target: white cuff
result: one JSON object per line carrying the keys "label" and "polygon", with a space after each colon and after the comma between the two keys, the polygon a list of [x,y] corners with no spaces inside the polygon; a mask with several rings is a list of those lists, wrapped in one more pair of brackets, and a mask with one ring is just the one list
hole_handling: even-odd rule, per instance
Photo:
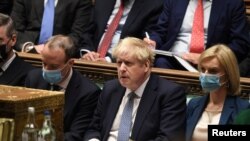
{"label": "white cuff", "polygon": [[106,56],[105,59],[107,62],[112,63],[112,61],[110,57],[108,56]]}
{"label": "white cuff", "polygon": [[87,141],[101,141],[99,139],[95,138],[91,139]]}
{"label": "white cuff", "polygon": [[80,49],[80,57],[82,57],[85,51],[86,54],[87,53],[92,52],[90,50],[86,49]]}
{"label": "white cuff", "polygon": [[32,49],[34,48],[34,43],[30,42],[25,42],[22,47],[21,52],[28,52]]}

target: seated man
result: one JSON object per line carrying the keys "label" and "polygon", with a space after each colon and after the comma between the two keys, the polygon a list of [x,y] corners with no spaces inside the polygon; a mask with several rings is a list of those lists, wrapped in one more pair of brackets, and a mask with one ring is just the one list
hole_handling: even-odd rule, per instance
{"label": "seated man", "polygon": [[[242,0],[229,0],[225,1],[215,0],[165,0],[164,8],[155,27],[150,33],[151,40],[145,39],[150,45],[155,47],[160,50],[169,51],[173,52],[193,65],[196,66],[200,55],[203,51],[218,43],[226,44],[236,55],[238,62],[240,62],[246,57],[250,47],[250,43],[244,1]],[[173,69],[184,69],[181,65],[177,65],[178,63],[175,58],[158,55],[155,64],[156,67]]]}
{"label": "seated man", "polygon": [[[30,72],[27,77],[25,85],[28,87],[33,88],[43,89],[50,90],[48,89],[65,91],[64,121],[64,137],[65,141],[77,141],[82,139],[82,135],[85,133],[86,129],[90,122],[92,118],[94,109],[95,109],[100,90],[95,84],[83,76],[78,72],[72,69],[74,62],[73,58],[75,50],[73,42],[71,38],[66,36],[61,35],[57,35],[51,38],[50,38],[41,51],[43,65],[43,69],[36,69]],[[55,88],[59,86],[61,89]]]}
{"label": "seated man", "polygon": [[48,40],[49,37],[60,34],[66,35],[71,37],[75,43],[77,47],[82,40],[82,35],[87,27],[90,20],[91,10],[92,4],[91,0],[14,0],[13,9],[11,13],[11,17],[12,17],[15,23],[16,29],[19,35],[17,39],[17,43],[15,49],[19,51],[23,49],[23,48],[27,49],[31,49],[35,46],[36,52],[40,53],[44,43]]}
{"label": "seated man", "polygon": [[20,58],[18,56],[13,50],[13,46],[15,45],[16,41],[17,35],[12,19],[8,16],[0,13],[0,84],[16,86],[24,86],[25,79],[28,71],[32,69],[33,69],[32,65],[26,62]]}
{"label": "seated man", "polygon": [[117,63],[118,79],[108,81],[104,86],[92,121],[84,138],[86,140],[95,141],[99,140],[104,141],[118,140],[119,141],[128,141],[129,139],[137,141],[157,140],[172,141],[183,141],[185,138],[185,127],[186,97],[184,88],[174,83],[155,75],[151,74],[151,70],[154,58],[154,55],[151,49],[149,49],[147,43],[137,38],[127,37],[120,41],[117,47],[114,48],[112,56],[116,59]]}
{"label": "seated man", "polygon": [[[131,36],[139,38],[143,38],[145,35],[145,31],[151,30],[152,26],[156,24],[163,7],[163,0],[153,0],[155,1],[149,0],[95,0],[95,3],[91,22],[85,35],[83,35],[84,39],[82,43],[83,49],[81,49],[82,53],[88,52],[81,57],[85,60],[96,61],[106,61],[110,62],[114,61],[111,57],[111,50],[116,46],[120,39],[122,39],[128,36]],[[86,51],[87,48],[91,51]]]}

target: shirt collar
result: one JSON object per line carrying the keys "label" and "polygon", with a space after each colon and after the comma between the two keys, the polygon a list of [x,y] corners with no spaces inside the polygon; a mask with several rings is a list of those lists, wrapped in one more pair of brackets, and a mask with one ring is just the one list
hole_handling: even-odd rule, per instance
{"label": "shirt collar", "polygon": [[70,70],[70,74],[68,76],[64,81],[59,84],[57,84],[61,87],[62,87],[63,90],[67,90],[66,89],[70,80],[72,76],[73,72],[72,67]]}
{"label": "shirt collar", "polygon": [[[147,83],[148,83],[150,76],[141,84],[141,86],[137,89],[136,89],[134,93],[138,96],[137,97],[141,98],[142,96]],[[127,88],[125,94],[126,97],[130,92],[131,94],[132,90]]]}
{"label": "shirt collar", "polygon": [[3,71],[6,71],[16,56],[15,51],[14,54],[10,57],[12,58],[10,58],[4,63],[2,67],[1,67]]}

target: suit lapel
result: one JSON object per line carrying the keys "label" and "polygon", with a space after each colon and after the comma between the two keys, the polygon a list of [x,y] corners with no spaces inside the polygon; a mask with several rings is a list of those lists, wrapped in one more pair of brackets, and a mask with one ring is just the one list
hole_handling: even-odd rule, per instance
{"label": "suit lapel", "polygon": [[137,112],[136,117],[133,128],[132,133],[132,138],[135,139],[138,135],[144,122],[144,120],[148,113],[155,101],[156,95],[157,97],[157,92],[155,90],[157,87],[157,80],[158,78],[152,75],[147,85],[146,86],[142,96],[140,102]]}
{"label": "suit lapel", "polygon": [[36,14],[34,15],[38,16],[36,18],[40,19],[38,20],[42,22],[44,7],[44,0],[35,0],[33,1],[34,5],[33,7],[32,5],[32,10],[33,8],[32,12],[33,10]]}
{"label": "suit lapel", "polygon": [[223,107],[223,112],[222,110],[221,117],[219,123],[220,124],[222,124],[223,125],[228,123],[230,115],[231,115],[233,111],[235,106],[234,105],[234,101],[233,99],[229,97],[230,98],[227,98]]}
{"label": "suit lapel", "polygon": [[215,28],[219,20],[220,14],[221,13],[225,12],[223,8],[225,7],[223,5],[227,4],[224,2],[226,1],[217,0],[213,0],[212,3],[212,5],[210,15],[208,27],[208,32],[207,43],[210,47],[211,41],[212,39],[214,35],[213,36],[215,29]]}
{"label": "suit lapel", "polygon": [[78,78],[76,72],[73,70],[72,78],[70,80],[70,82],[69,82],[65,92],[65,96],[64,117],[66,117],[69,112],[73,110],[70,109],[74,108],[74,105],[72,105],[72,101],[74,104],[73,100],[74,102],[77,97],[78,96],[74,96],[78,94],[77,92],[79,89],[80,83],[79,85],[80,80],[79,79],[81,78]]}
{"label": "suit lapel", "polygon": [[[173,10],[177,13],[176,14],[172,16],[177,16],[178,19],[181,19],[181,25],[183,20],[184,20],[184,18],[189,2],[189,0],[186,0],[182,1],[184,0],[180,0],[176,2],[175,5],[174,5],[170,7],[174,7],[177,9],[171,9]],[[175,6],[176,5],[178,6]]]}
{"label": "suit lapel", "polygon": [[129,13],[126,21],[124,25],[123,30],[126,30],[126,28],[129,28],[132,23],[133,25],[133,21],[136,20],[137,16],[139,16],[140,12],[144,12],[141,10],[144,8],[140,8],[143,6],[144,0],[135,0],[133,5],[132,8]]}
{"label": "suit lapel", "polygon": [[97,1],[99,2],[98,5],[95,6],[98,7],[94,9],[97,10],[94,12],[101,13],[101,15],[97,15],[97,18],[99,19],[94,19],[100,23],[97,23],[101,26],[100,28],[102,33],[105,29],[106,29],[108,21],[116,3],[116,0],[107,0],[109,1],[103,0],[99,0],[101,1]]}
{"label": "suit lapel", "polygon": [[104,136],[104,140],[107,140],[110,130],[112,126],[117,113],[123,97],[125,93],[125,88],[121,86],[120,87],[115,90],[117,91],[111,92],[114,94],[110,94],[113,96],[111,96],[111,100],[109,100],[113,103],[109,105],[110,107],[108,109],[107,113],[108,117],[106,121],[106,122],[108,122],[103,125],[107,125],[105,130]]}
{"label": "suit lapel", "polygon": [[[171,17],[167,17],[169,18],[168,20],[170,20],[170,18],[171,18],[176,19],[174,20],[175,22],[174,28],[172,25],[173,30],[174,29],[176,29],[176,31],[180,31],[180,29],[182,25],[185,15],[189,2],[189,0],[179,0],[177,1],[171,5],[172,9],[171,9],[173,13],[171,13]],[[177,37],[178,32],[173,32],[173,35],[170,36]],[[171,28],[170,30],[172,30]]]}
{"label": "suit lapel", "polygon": [[20,74],[20,64],[19,66],[20,62],[18,57],[17,59],[17,56],[16,56],[9,66],[5,72],[4,71],[1,77],[0,75],[0,83],[4,82],[4,83],[8,85],[8,84],[12,84],[10,83],[18,77],[15,76]]}
{"label": "suit lapel", "polygon": [[201,97],[201,100],[194,105],[193,113],[191,118],[188,118],[191,120],[188,120],[187,129],[187,136],[188,140],[190,139],[191,141],[191,137],[195,127],[197,124],[197,123],[201,116],[207,104],[207,103],[209,96],[208,94],[203,97]]}

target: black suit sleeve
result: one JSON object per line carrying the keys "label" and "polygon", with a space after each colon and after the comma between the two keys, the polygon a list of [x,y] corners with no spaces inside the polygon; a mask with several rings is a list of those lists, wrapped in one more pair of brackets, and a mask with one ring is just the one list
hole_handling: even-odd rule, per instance
{"label": "black suit sleeve", "polygon": [[[14,2],[13,9],[11,15],[12,18],[15,24],[15,27],[18,32],[18,36],[17,41],[15,48],[16,50],[20,51],[23,44],[23,43],[27,42],[31,42],[35,43],[38,37],[40,29],[40,23],[35,19],[30,19],[32,18],[28,16],[35,13],[31,13],[32,8],[31,4],[33,3],[31,1],[23,0],[15,0]],[[28,24],[32,25],[32,29],[27,30],[27,28]],[[33,23],[30,23],[31,22]]]}

